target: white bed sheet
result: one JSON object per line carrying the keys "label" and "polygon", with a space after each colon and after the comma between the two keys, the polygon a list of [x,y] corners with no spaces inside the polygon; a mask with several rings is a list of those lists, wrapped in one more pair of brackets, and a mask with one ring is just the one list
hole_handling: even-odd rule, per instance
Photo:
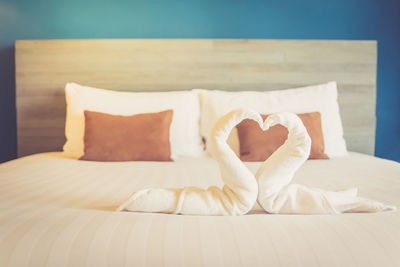
{"label": "white bed sheet", "polygon": [[[248,215],[236,217],[187,216],[122,212],[112,211],[135,191],[149,187],[165,187],[221,185],[217,163],[210,158],[192,159],[182,159],[175,162],[140,162],[106,163],[80,161],[63,157],[61,153],[43,153],[0,164],[0,266],[252,266],[400,266],[400,211],[371,214],[313,215],[271,215],[255,210]],[[309,160],[296,175],[294,182],[330,190],[337,190],[357,186],[360,195],[400,207],[400,164],[394,162],[351,152],[349,157],[326,160]],[[260,163],[246,163],[254,172]]]}

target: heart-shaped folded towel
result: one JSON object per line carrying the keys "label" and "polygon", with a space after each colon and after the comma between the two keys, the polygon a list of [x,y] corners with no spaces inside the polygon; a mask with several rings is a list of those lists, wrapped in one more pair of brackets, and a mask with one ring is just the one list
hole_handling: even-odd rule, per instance
{"label": "heart-shaped folded towel", "polygon": [[[301,185],[290,184],[296,171],[304,164],[310,154],[311,141],[306,129],[297,115],[286,112],[271,115],[264,121],[259,113],[251,110],[237,109],[220,118],[213,129],[209,143],[211,152],[219,165],[222,179],[225,184],[222,189],[212,186],[206,190],[194,187],[167,189],[150,188],[136,192],[124,203],[117,210],[181,214],[200,215],[242,215],[250,211],[256,201],[266,211],[270,213],[318,214],[349,212],[375,212],[385,210],[391,210],[396,208],[378,202],[357,197],[356,188],[339,192],[330,192],[317,189],[311,189]],[[285,143],[264,162],[254,176],[232,150],[226,142],[231,130],[244,119],[251,119],[257,122],[264,131],[277,124],[281,124],[288,128],[288,137]]]}

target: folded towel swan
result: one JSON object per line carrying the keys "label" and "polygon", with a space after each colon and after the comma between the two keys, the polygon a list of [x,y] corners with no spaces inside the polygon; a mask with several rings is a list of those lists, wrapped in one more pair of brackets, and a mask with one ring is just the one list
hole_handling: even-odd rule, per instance
{"label": "folded towel swan", "polygon": [[292,113],[284,112],[269,116],[261,127],[266,129],[277,124],[285,126],[288,130],[288,137],[284,144],[273,153],[262,165],[257,172],[256,176],[259,188],[258,197],[257,201],[262,208],[269,213],[290,214],[335,214],[345,212],[375,212],[387,210],[394,210],[395,207],[386,205],[379,202],[359,197],[357,197],[357,188],[354,188],[338,192],[326,191],[314,188],[309,188],[305,186],[291,183],[295,173],[304,163],[308,159],[311,146],[311,140],[300,118]]}
{"label": "folded towel swan", "polygon": [[[319,189],[312,189],[298,184],[290,184],[296,171],[302,166],[309,156],[311,144],[311,140],[301,120],[294,114],[286,112],[271,115],[264,121],[259,113],[249,110],[237,109],[220,118],[214,127],[210,139],[211,153],[218,163],[220,168],[221,177],[225,185],[222,189],[212,186],[206,190],[194,187],[165,189],[151,188],[136,192],[116,210],[119,211],[130,211],[153,212],[193,215],[242,215],[250,211],[256,201],[267,213],[304,214],[328,214],[346,212],[375,212],[395,209],[395,207],[386,205],[375,201],[357,197],[357,190],[353,189],[337,192],[324,191]],[[288,140],[264,162],[254,176],[226,143],[228,137],[232,129],[244,119],[251,119],[257,122],[264,131],[277,124],[281,124],[289,129]]]}
{"label": "folded towel swan", "polygon": [[206,190],[194,187],[189,187],[173,189],[147,189],[136,192],[124,203],[118,209],[119,211],[123,210],[132,211],[155,212],[192,215],[242,215],[251,210],[257,198],[258,190],[258,186],[254,175],[243,163],[226,143],[227,138],[234,127],[243,120],[249,118],[258,121],[260,120],[259,114],[251,111],[241,110],[235,110],[220,118],[214,127],[211,136],[210,144],[213,157],[218,163],[222,180],[225,184],[222,189],[212,186]]}

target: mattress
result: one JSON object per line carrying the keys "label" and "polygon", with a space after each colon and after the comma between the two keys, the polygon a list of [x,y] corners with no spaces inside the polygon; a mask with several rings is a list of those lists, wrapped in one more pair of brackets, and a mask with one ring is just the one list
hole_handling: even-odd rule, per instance
{"label": "mattress", "polygon": [[[122,212],[114,212],[115,208],[128,198],[135,191],[149,187],[167,187],[196,186],[205,188],[211,185],[221,185],[217,163],[210,158],[182,159],[172,162],[115,162],[105,163],[80,161],[63,157],[61,153],[42,153],[14,160],[0,165],[0,266],[316,266],[400,266],[400,212],[367,213],[332,215],[271,215],[261,211],[256,206],[248,215],[233,217],[191,216]],[[400,163],[351,152],[349,157],[326,160],[309,160],[296,174],[293,182],[331,190],[337,190],[357,186],[360,195],[400,207]],[[256,171],[260,163],[246,163],[252,171]]]}

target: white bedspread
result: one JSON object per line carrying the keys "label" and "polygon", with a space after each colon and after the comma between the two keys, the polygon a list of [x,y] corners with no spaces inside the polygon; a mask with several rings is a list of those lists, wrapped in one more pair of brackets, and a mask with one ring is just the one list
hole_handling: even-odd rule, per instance
{"label": "white bedspread", "polygon": [[[400,266],[400,211],[393,212],[329,215],[269,215],[254,208],[250,215],[234,217],[182,216],[163,214],[131,213],[119,213],[112,211],[135,191],[150,187],[171,187],[194,186],[206,188],[210,185],[221,185],[217,163],[210,158],[196,159],[184,159],[174,162],[146,162],[100,163],[74,160],[62,157],[60,153],[46,153],[23,158],[0,165],[0,266],[169,266],[395,266]],[[351,152],[350,157],[327,160],[309,160],[296,174],[293,182],[329,190],[338,190],[358,186],[360,195],[400,207],[400,164]],[[247,163],[253,172],[259,167],[259,163]]]}

